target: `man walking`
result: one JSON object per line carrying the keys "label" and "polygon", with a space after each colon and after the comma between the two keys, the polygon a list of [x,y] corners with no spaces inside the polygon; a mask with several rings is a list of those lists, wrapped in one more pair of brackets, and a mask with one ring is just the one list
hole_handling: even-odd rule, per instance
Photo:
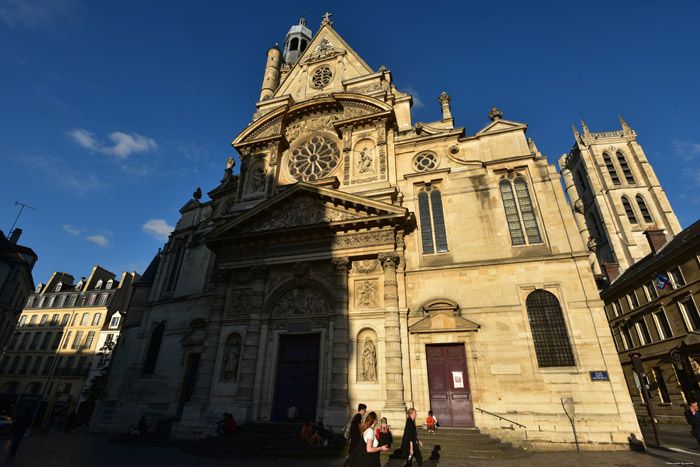
{"label": "man walking", "polygon": [[356,446],[362,442],[362,434],[360,431],[359,427],[362,422],[364,416],[366,412],[366,405],[361,403],[358,406],[358,412],[354,416],[351,422],[350,431],[350,445],[349,452],[352,453]]}

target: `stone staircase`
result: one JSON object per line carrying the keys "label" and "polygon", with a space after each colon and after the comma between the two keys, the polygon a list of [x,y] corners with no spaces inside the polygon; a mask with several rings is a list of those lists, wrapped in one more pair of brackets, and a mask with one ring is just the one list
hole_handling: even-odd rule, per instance
{"label": "stone staircase", "polygon": [[[348,443],[339,435],[331,436],[327,447],[311,447],[301,444],[300,437],[302,423],[247,423],[231,436],[209,437],[183,444],[185,451],[197,455],[206,457],[236,459],[268,457],[273,458],[285,458],[334,459],[346,457],[348,453]],[[454,461],[480,458],[485,459],[518,458],[532,455],[521,448],[482,433],[477,428],[438,428],[436,435],[429,435],[426,431],[419,428],[419,437],[424,444],[422,451],[424,460],[449,460]],[[401,435],[395,435],[391,451],[382,454],[383,459],[405,459],[405,455],[400,451]]]}
{"label": "stone staircase", "polygon": [[[478,428],[451,428],[443,427],[437,429],[436,434],[431,435],[425,430],[419,428],[418,435],[424,446],[421,450],[424,460],[456,460],[461,459],[465,460],[479,458],[483,459],[516,458],[526,457],[532,455],[521,447],[514,447],[511,443],[502,441],[489,435],[481,433]],[[392,454],[384,453],[381,458],[395,458],[406,457],[401,453],[393,449],[400,449],[401,436],[395,436],[395,443],[392,447]]]}
{"label": "stone staircase", "polygon": [[312,447],[302,444],[300,436],[303,423],[270,423],[256,422],[244,424],[237,432],[229,436],[209,437],[183,444],[183,449],[190,453],[206,457],[237,459],[256,457],[285,458],[340,458],[347,456],[347,442],[341,437],[331,436],[327,447]]}

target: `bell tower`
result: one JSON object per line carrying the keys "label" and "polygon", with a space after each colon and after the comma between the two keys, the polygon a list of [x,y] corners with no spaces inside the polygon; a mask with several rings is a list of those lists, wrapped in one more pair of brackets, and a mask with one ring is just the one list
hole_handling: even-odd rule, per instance
{"label": "bell tower", "polygon": [[605,265],[618,265],[621,273],[651,252],[650,247],[644,233],[647,229],[661,229],[669,239],[679,233],[682,229],[662,187],[659,182],[637,139],[637,133],[620,117],[622,130],[592,133],[582,119],[582,134],[573,126],[575,144],[569,153],[561,156],[558,162],[577,225],[583,240],[591,253],[590,261],[594,274],[602,274],[607,269]]}
{"label": "bell tower", "polygon": [[286,36],[284,43],[284,62],[287,64],[291,64],[295,63],[308,46],[312,38],[312,33],[310,29],[306,27],[306,21],[303,17],[299,20],[299,24],[291,27]]}

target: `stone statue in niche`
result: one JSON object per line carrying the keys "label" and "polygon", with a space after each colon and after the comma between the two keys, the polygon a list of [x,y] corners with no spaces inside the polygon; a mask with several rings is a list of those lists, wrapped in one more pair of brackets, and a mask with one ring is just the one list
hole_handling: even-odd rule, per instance
{"label": "stone statue in niche", "polygon": [[376,348],[374,343],[370,337],[366,337],[362,357],[362,368],[361,375],[362,381],[377,381],[377,376],[376,365],[377,361]]}
{"label": "stone statue in niche", "polygon": [[265,187],[265,170],[259,167],[254,170],[253,175],[252,188],[252,192],[259,192],[264,191]]}
{"label": "stone statue in niche", "polygon": [[358,173],[374,172],[373,165],[374,158],[373,156],[372,149],[367,147],[363,147],[360,151],[360,158],[358,162]]}
{"label": "stone statue in niche", "polygon": [[239,334],[234,334],[227,339],[227,343],[224,351],[223,362],[222,380],[227,381],[236,381],[240,362],[241,350],[241,338]]}
{"label": "stone statue in niche", "polygon": [[377,305],[377,297],[378,287],[376,281],[372,280],[365,280],[363,281],[358,281],[356,290],[357,302],[357,307],[369,307]]}

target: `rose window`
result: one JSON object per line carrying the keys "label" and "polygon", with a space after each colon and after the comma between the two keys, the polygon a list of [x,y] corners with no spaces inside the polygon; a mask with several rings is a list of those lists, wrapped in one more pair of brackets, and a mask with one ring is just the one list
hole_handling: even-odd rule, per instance
{"label": "rose window", "polygon": [[414,158],[413,163],[414,170],[419,172],[433,170],[437,168],[438,164],[438,160],[436,155],[431,153],[423,153],[418,155]]}
{"label": "rose window", "polygon": [[322,88],[329,84],[332,79],[333,75],[331,69],[328,67],[324,67],[317,69],[314,73],[312,77],[312,83],[313,87],[318,88]]}
{"label": "rose window", "polygon": [[313,181],[327,177],[338,165],[340,157],[340,152],[338,143],[319,135],[310,138],[292,151],[289,161],[289,170],[291,175],[298,180],[305,181]]}

